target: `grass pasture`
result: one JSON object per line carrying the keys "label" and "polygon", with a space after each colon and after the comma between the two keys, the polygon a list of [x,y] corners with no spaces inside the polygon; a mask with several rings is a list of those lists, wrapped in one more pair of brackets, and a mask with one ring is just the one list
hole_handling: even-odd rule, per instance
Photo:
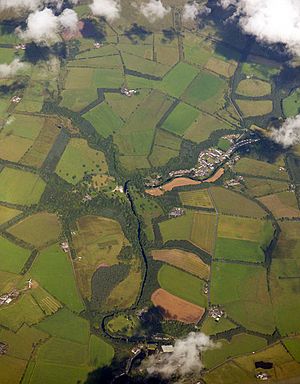
{"label": "grass pasture", "polygon": [[238,85],[236,92],[237,94],[248,97],[257,97],[269,95],[271,92],[271,84],[265,81],[259,80],[260,79],[255,79],[251,78],[253,79],[245,79],[241,81]]}
{"label": "grass pasture", "polygon": [[290,258],[291,259],[295,258],[297,259],[299,255],[300,249],[300,242],[299,238],[300,224],[298,221],[281,221],[280,224],[281,233],[280,234],[277,247],[275,248],[273,257],[280,259]]}
{"label": "grass pasture", "polygon": [[300,209],[299,211],[297,200],[294,192],[290,191],[281,192],[276,194],[272,194],[267,196],[262,197],[259,199],[273,214],[277,218],[300,218]]}
{"label": "grass pasture", "polygon": [[0,260],[1,270],[14,273],[19,273],[22,269],[26,261],[30,255],[30,251],[19,246],[11,242],[5,238],[0,236]]}
{"label": "grass pasture", "polygon": [[4,137],[0,137],[0,153],[1,159],[13,162],[19,162],[20,160],[29,149],[33,143],[31,140],[16,136],[10,135]]}
{"label": "grass pasture", "polygon": [[67,309],[63,308],[51,316],[48,317],[39,323],[37,327],[41,330],[55,337],[64,339],[86,345],[88,344],[90,335],[89,329],[89,325],[88,321],[76,315]]}
{"label": "grass pasture", "polygon": [[287,97],[283,100],[283,110],[286,117],[293,117],[299,114],[300,108],[300,88],[297,88]]}
{"label": "grass pasture", "polygon": [[102,339],[92,334],[90,337],[89,344],[89,352],[90,364],[91,366],[96,368],[104,366],[109,365],[112,360],[114,356],[114,349],[112,346]]}
{"label": "grass pasture", "polygon": [[69,109],[76,112],[79,112],[88,105],[92,102],[98,98],[97,89],[95,88],[83,88],[81,89],[69,89],[63,90],[62,95],[62,100],[60,104],[61,106]]}
{"label": "grass pasture", "polygon": [[168,65],[166,65],[147,59],[134,55],[122,52],[122,56],[126,69],[141,73],[158,77],[162,77],[167,73],[170,68]]}
{"label": "grass pasture", "polygon": [[236,99],[236,102],[244,117],[264,116],[272,112],[273,108],[273,104],[271,100],[248,100]]}
{"label": "grass pasture", "polygon": [[241,240],[224,238],[219,237],[217,240],[216,245],[215,253],[214,257],[217,259],[232,260],[236,260],[248,262],[261,263],[265,261],[265,255],[262,249],[258,243],[254,241]]}
{"label": "grass pasture", "polygon": [[245,240],[257,242],[263,247],[266,247],[270,242],[272,238],[274,233],[274,229],[270,221],[251,219],[253,218],[246,218],[230,216],[221,215],[219,218],[218,227],[218,237],[223,237],[232,239]]}
{"label": "grass pasture", "polygon": [[38,175],[29,172],[11,168],[4,168],[0,174],[0,201],[2,201],[14,204],[27,205],[32,205],[38,203],[43,192],[45,188],[45,183]]}
{"label": "grass pasture", "polygon": [[119,263],[117,258],[123,246],[128,244],[121,227],[117,221],[99,216],[83,216],[77,222],[77,232],[73,239],[74,246],[77,254],[77,259],[75,262],[75,269],[78,287],[80,288],[81,292],[84,297],[91,297],[91,280],[94,273],[101,264],[103,265],[111,266]]}
{"label": "grass pasture", "polygon": [[114,136],[114,142],[118,147],[121,154],[129,156],[147,156],[150,152],[154,136],[156,125],[169,108],[171,106],[172,100],[167,96],[158,91],[154,90],[150,94],[143,102],[140,106],[131,116],[127,122]]}
{"label": "grass pasture", "polygon": [[90,110],[82,116],[91,123],[99,135],[100,135],[106,138],[110,135],[116,133],[120,128],[123,124],[123,122],[113,111],[109,105],[105,102],[104,102]]}
{"label": "grass pasture", "polygon": [[207,305],[207,299],[203,293],[204,282],[198,278],[188,273],[171,266],[165,264],[160,268],[158,275],[158,281],[161,287],[170,293],[182,299],[194,304],[204,307]]}
{"label": "grass pasture", "polygon": [[180,269],[202,279],[208,280],[210,271],[210,267],[206,264],[197,256],[195,254],[178,249],[162,249],[158,250],[152,250],[151,255],[154,260],[158,260]]}
{"label": "grass pasture", "polygon": [[185,132],[190,126],[194,122],[195,122],[199,114],[199,111],[192,107],[184,103],[179,103],[175,108],[168,116],[166,120],[163,122],[162,127],[164,129],[180,136],[183,136]]}
{"label": "grass pasture", "polygon": [[89,147],[85,139],[77,138],[72,138],[66,148],[56,168],[56,173],[65,180],[71,184],[75,184],[82,180],[86,174],[107,174],[108,169],[104,153],[100,151],[95,150]]}
{"label": "grass pasture", "polygon": [[218,262],[214,262],[212,266],[212,272],[210,289],[211,301],[214,304],[219,304],[223,306],[228,316],[250,330],[272,335],[275,326],[273,317],[271,300],[268,292],[266,271],[263,267],[254,265],[233,264]]}
{"label": "grass pasture", "polygon": [[211,317],[206,317],[201,327],[201,332],[202,332],[209,336],[228,331],[232,329],[235,329],[237,326],[229,320],[227,318],[223,317],[217,322]]}
{"label": "grass pasture", "polygon": [[198,189],[196,190],[195,190],[179,192],[180,199],[183,205],[188,206],[202,208],[214,208],[214,206],[211,199],[207,189]]}
{"label": "grass pasture", "polygon": [[260,197],[278,192],[280,192],[288,190],[289,186],[288,182],[274,180],[251,177],[244,177],[244,182],[246,186],[247,190],[247,193],[249,193],[251,197]]}
{"label": "grass pasture", "polygon": [[214,237],[216,221],[216,217],[215,214],[205,213],[200,212],[186,211],[186,213],[182,216],[164,221],[159,224],[164,243],[170,240],[185,240],[190,241],[197,246],[209,253],[211,253],[214,245]]}
{"label": "grass pasture", "polygon": [[17,209],[7,207],[3,205],[0,205],[0,225],[1,225],[9,221],[18,215],[22,213],[23,212]]}
{"label": "grass pasture", "polygon": [[240,194],[221,187],[213,187],[209,189],[209,192],[215,205],[218,212],[223,214],[232,215],[242,216],[256,218],[262,218],[266,216],[267,212],[262,209],[258,204]]}
{"label": "grass pasture", "polygon": [[224,61],[219,59],[215,57],[210,57],[204,68],[212,72],[222,76],[226,78],[231,78],[234,74],[237,67],[237,62],[233,61]]}
{"label": "grass pasture", "polygon": [[183,100],[190,104],[205,110],[205,111],[213,113],[219,109],[224,105],[224,95],[226,86],[226,82],[217,76],[203,71],[195,78],[186,90],[183,95]]}
{"label": "grass pasture", "polygon": [[32,245],[37,248],[42,247],[57,240],[60,235],[61,231],[61,225],[56,215],[45,212],[39,212],[23,219],[16,224],[9,228],[8,232],[17,238],[27,243]]}
{"label": "grass pasture", "polygon": [[203,363],[206,369],[210,369],[217,366],[221,364],[229,358],[241,355],[250,353],[261,349],[267,346],[267,341],[259,336],[249,335],[245,333],[241,333],[233,336],[229,343],[226,339],[218,340],[219,348],[214,349],[204,352],[203,357]]}
{"label": "grass pasture", "polygon": [[213,132],[220,130],[230,130],[234,128],[226,123],[212,116],[200,112],[198,117],[194,123],[190,125],[190,126],[186,131],[184,135],[184,139],[190,140],[194,142],[199,143],[206,140],[210,137]]}
{"label": "grass pasture", "polygon": [[254,63],[243,63],[242,68],[242,73],[246,76],[255,77],[266,81],[271,80],[272,76],[273,76],[279,73],[281,69],[278,67],[273,67],[262,64]]}
{"label": "grass pasture", "polygon": [[18,136],[25,139],[34,140],[38,137],[39,134],[42,129],[45,122],[45,118],[43,117],[34,116],[30,115],[16,114],[11,117],[6,124],[1,132],[1,135],[7,136],[11,135]]}
{"label": "grass pasture", "polygon": [[5,355],[1,357],[0,364],[0,382],[3,384],[19,384],[25,371],[27,365],[27,361],[22,359],[20,359],[6,355]]}
{"label": "grass pasture", "polygon": [[81,312],[84,308],[81,298],[79,295],[75,280],[75,276],[69,254],[66,253],[61,250],[58,245],[54,245],[42,251],[35,260],[30,270],[30,275],[44,288],[57,299],[69,307],[72,311]]}
{"label": "grass pasture", "polygon": [[289,179],[288,175],[286,171],[279,170],[279,168],[277,165],[268,163],[262,161],[244,157],[237,162],[233,170],[238,173],[254,176],[265,177],[272,179],[283,180],[287,180]]}

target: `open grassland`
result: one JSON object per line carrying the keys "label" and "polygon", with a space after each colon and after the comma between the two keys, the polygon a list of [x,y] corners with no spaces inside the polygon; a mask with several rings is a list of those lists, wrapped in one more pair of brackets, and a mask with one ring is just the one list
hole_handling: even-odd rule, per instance
{"label": "open grassland", "polygon": [[1,132],[1,136],[7,136],[12,135],[31,140],[35,140],[38,136],[45,122],[45,118],[43,117],[34,116],[30,115],[16,114],[9,118],[7,123]]}
{"label": "open grassland", "polygon": [[272,310],[271,300],[268,292],[266,271],[263,267],[254,265],[233,264],[218,262],[213,262],[210,290],[211,300],[212,304],[219,304],[224,307],[229,317],[250,330],[268,334],[272,334],[275,328]]}
{"label": "open grassland", "polygon": [[242,384],[255,384],[255,379],[253,373],[246,372],[238,366],[233,362],[229,361],[228,363],[221,365],[215,369],[212,370],[205,374],[205,380],[207,384],[240,384],[242,379]]}
{"label": "open grassland", "polygon": [[211,253],[213,248],[216,219],[215,214],[204,213],[200,212],[187,211],[183,216],[176,218],[167,220],[159,224],[164,242],[171,240],[185,240],[190,241],[197,246],[209,253]]}
{"label": "open grassland", "polygon": [[242,334],[234,335],[230,341],[228,341],[225,339],[218,340],[219,347],[218,348],[206,351],[203,354],[203,363],[206,369],[210,369],[219,365],[224,362],[229,358],[237,356],[254,352],[267,346],[267,341],[259,336],[249,335],[245,333],[240,333]]}
{"label": "open grassland", "polygon": [[114,220],[98,216],[83,216],[77,222],[77,230],[76,235],[73,236],[73,242],[77,255],[77,259],[74,264],[77,278],[77,282],[83,296],[86,297],[91,297],[91,280],[94,273],[99,267],[101,265],[111,266],[119,263],[117,258],[123,246],[128,245],[128,241],[125,237],[120,224]]}
{"label": "open grassland", "polygon": [[272,238],[274,233],[274,229],[270,221],[247,218],[228,216],[223,215],[219,217],[218,228],[218,237],[223,237],[233,239],[254,241],[259,243],[263,248],[268,246]]}
{"label": "open grassland", "polygon": [[207,299],[203,293],[204,282],[198,278],[178,269],[171,266],[165,264],[160,268],[158,275],[158,280],[161,287],[170,293],[185,300],[197,305],[204,307],[207,305]]}
{"label": "open grassland", "polygon": [[111,107],[115,115],[119,115],[122,120],[127,120],[130,116],[138,107],[145,99],[149,94],[151,90],[145,89],[140,89],[137,94],[134,95],[134,97],[126,97],[120,93],[110,92],[105,93],[105,100],[107,104]]}
{"label": "open grassland", "polygon": [[298,336],[291,338],[287,338],[283,340],[283,343],[285,347],[286,347],[288,351],[292,356],[299,364],[300,360],[300,340],[299,336]]}
{"label": "open grassland", "polygon": [[18,215],[22,213],[23,212],[17,209],[7,207],[3,205],[0,205],[0,225],[1,225],[9,221]]}
{"label": "open grassland", "polygon": [[159,147],[161,149],[165,148],[168,149],[173,150],[179,153],[179,152],[181,145],[181,139],[174,135],[166,131],[157,128],[155,136],[154,145]]}
{"label": "open grassland", "polygon": [[206,64],[204,68],[210,71],[222,76],[226,78],[229,78],[233,76],[235,71],[237,67],[237,62],[233,61],[235,60],[227,61],[228,62],[219,59],[215,57],[211,57]]}
{"label": "open grassland", "polygon": [[236,99],[236,102],[239,108],[244,116],[245,117],[261,116],[266,115],[272,112],[273,108],[273,104],[271,100],[248,100]]}
{"label": "open grassland", "polygon": [[296,221],[283,221],[279,223],[281,231],[278,242],[277,246],[274,251],[273,256],[274,257],[282,259],[285,258],[298,258],[300,250],[300,241],[299,236],[300,226],[300,222]]}
{"label": "open grassland", "polygon": [[19,162],[19,161],[29,149],[33,143],[33,141],[31,140],[16,136],[10,135],[2,136],[1,134],[0,139],[0,153],[1,159],[10,161],[15,162]]}
{"label": "open grassland", "polygon": [[300,316],[299,311],[295,311],[295,308],[298,308],[300,304],[300,297],[299,299],[300,288],[299,269],[300,265],[298,259],[275,259],[272,261],[270,277],[270,284],[274,315],[276,324],[281,336],[299,333],[300,329]]}
{"label": "open grassland", "polygon": [[20,359],[6,355],[2,356],[1,355],[0,366],[0,380],[2,384],[16,384],[20,383],[21,380],[26,368],[27,362],[26,360]]}
{"label": "open grassland", "polygon": [[268,195],[259,199],[273,214],[277,218],[300,218],[300,209],[299,211],[297,200],[294,192],[290,191],[285,191],[287,192],[282,192],[275,194]]}
{"label": "open grassland", "polygon": [[15,288],[18,283],[21,279],[21,276],[17,274],[9,272],[1,271],[0,269],[0,293],[6,293],[10,291]]}
{"label": "open grassland", "polygon": [[211,335],[215,335],[219,333],[228,331],[232,329],[235,329],[237,326],[229,320],[227,318],[223,317],[217,322],[216,320],[211,317],[206,317],[202,324],[201,328],[201,332],[202,332],[209,336]]}
{"label": "open grassland", "polygon": [[242,73],[247,76],[255,77],[266,81],[270,80],[274,75],[278,74],[281,70],[279,66],[277,67],[268,66],[263,64],[253,63],[243,63],[242,68]]}
{"label": "open grassland", "polygon": [[189,32],[185,31],[183,43],[184,44],[184,48],[185,60],[190,63],[202,67],[204,66],[213,54],[213,47],[210,41],[205,40],[205,38]]}
{"label": "open grassland", "polygon": [[258,218],[262,218],[267,215],[267,212],[262,209],[258,204],[251,200],[238,193],[233,192],[227,189],[220,187],[213,187],[209,189],[210,194],[218,212],[223,214],[249,217]]}
{"label": "open grassland", "polygon": [[68,73],[65,84],[65,89],[70,90],[74,90],[75,93],[77,89],[96,88],[119,88],[123,85],[124,81],[124,77],[122,69],[108,69],[78,68],[69,68]]}
{"label": "open grassland", "polygon": [[81,89],[67,89],[62,92],[62,100],[60,104],[61,106],[69,109],[75,112],[79,112],[84,108],[90,104],[92,102],[98,98],[97,89],[95,88],[83,88]]}
{"label": "open grassland", "polygon": [[78,67],[89,68],[108,68],[112,69],[117,68],[121,69],[122,68],[122,64],[121,60],[120,55],[116,54],[111,54],[113,55],[102,56],[98,56],[87,58],[81,58],[70,61],[68,65],[68,68]]}
{"label": "open grassland", "polygon": [[190,104],[212,113],[216,111],[221,108],[224,104],[224,95],[226,86],[226,82],[217,76],[203,71],[197,76],[186,90],[183,95],[183,100]]}
{"label": "open grassland", "polygon": [[184,103],[179,103],[175,108],[168,116],[167,119],[163,122],[162,127],[164,129],[180,136],[183,136],[185,132],[189,127],[197,118],[199,114],[198,110]]}
{"label": "open grassland", "polygon": [[105,341],[94,335],[91,335],[90,338],[89,345],[89,349],[90,365],[96,368],[104,366],[109,365],[112,360],[114,356],[114,348],[109,344]]}
{"label": "open grassland", "polygon": [[13,226],[9,228],[8,232],[14,236],[29,244],[31,244],[36,247],[39,248],[49,243],[56,241],[60,235],[61,231],[61,225],[58,219],[57,215],[44,212],[40,212],[25,218]]}
{"label": "open grassland", "polygon": [[26,165],[32,166],[37,168],[41,167],[48,154],[55,142],[59,134],[60,130],[57,125],[59,121],[58,119],[48,117],[45,121],[43,126],[39,134],[35,140],[32,146],[24,156],[22,157],[21,162]]}
{"label": "open grassland", "polygon": [[190,126],[186,131],[184,135],[184,139],[190,140],[194,142],[199,143],[206,140],[210,137],[212,133],[218,130],[224,129],[225,130],[230,130],[234,128],[226,123],[212,116],[200,112],[198,117],[194,123],[190,125]]}
{"label": "open grassland", "polygon": [[71,184],[75,184],[82,180],[85,175],[92,174],[107,174],[108,169],[104,153],[100,151],[95,150],[89,147],[85,139],[78,138],[72,138],[66,148],[56,168],[56,173],[65,180]]}
{"label": "open grassland", "polygon": [[24,293],[19,299],[7,306],[2,306],[0,310],[0,321],[1,325],[8,328],[13,331],[17,331],[24,323],[31,325],[39,323],[45,316],[45,315],[31,295],[28,293]]}
{"label": "open grassland", "polygon": [[104,102],[90,110],[82,116],[91,123],[94,127],[97,132],[102,136],[106,138],[110,135],[116,133],[120,128],[124,124],[120,117],[115,114],[109,105],[105,102]]}
{"label": "open grassland", "polygon": [[134,333],[138,325],[138,321],[136,317],[131,316],[127,315],[118,315],[114,317],[107,323],[107,329],[112,333],[120,333],[124,335],[125,334],[128,336],[132,336]]}
{"label": "open grassland", "polygon": [[45,182],[36,174],[15,169],[11,168],[4,168],[0,174],[0,201],[16,204],[27,205],[37,204],[45,188]]}
{"label": "open grassland", "polygon": [[152,250],[151,255],[154,260],[162,261],[183,270],[196,276],[202,279],[208,280],[210,271],[210,267],[206,264],[196,255],[190,252],[188,252],[178,249],[162,249],[158,250]]}
{"label": "open grassland", "polygon": [[51,294],[60,301],[69,307],[72,311],[81,312],[84,308],[83,303],[80,297],[76,286],[75,277],[72,265],[72,262],[68,253],[63,252],[57,245],[54,245],[41,252],[36,259],[30,270],[30,275],[43,287]]}
{"label": "open grassland", "polygon": [[259,197],[272,194],[274,193],[288,190],[289,186],[290,185],[286,182],[281,181],[264,179],[260,178],[250,177],[244,177],[244,182],[246,186],[247,190],[247,194],[248,193],[253,197]]}
{"label": "open grassland", "polygon": [[19,273],[22,269],[26,261],[30,255],[30,251],[26,249],[22,248],[11,242],[5,238],[0,236],[0,265],[1,270],[14,273]]}
{"label": "open grassland", "polygon": [[62,338],[68,340],[79,343],[84,344],[88,344],[90,335],[89,329],[89,325],[88,321],[74,314],[66,308],[63,308],[50,317],[48,317],[38,324],[38,328],[54,337]]}
{"label": "open grassland", "polygon": [[271,179],[288,180],[289,178],[287,172],[279,169],[279,166],[265,162],[249,158],[242,158],[235,164],[234,171],[238,173],[255,176],[271,178]]}
{"label": "open grassland", "polygon": [[269,95],[271,92],[271,84],[265,81],[260,80],[251,78],[252,79],[245,79],[241,81],[238,85],[236,92],[237,93],[244,96],[251,97],[257,97]]}
{"label": "open grassland", "polygon": [[207,189],[198,189],[196,190],[195,190],[179,192],[180,199],[183,205],[194,207],[205,208],[214,208],[214,206],[211,199]]}
{"label": "open grassland", "polygon": [[[249,373],[253,376],[255,373],[255,362],[260,361],[267,362],[271,362],[274,366],[268,370],[268,374],[272,377],[272,381],[285,383],[292,382],[296,383],[298,380],[300,372],[300,365],[294,361],[292,357],[284,347],[280,341],[254,354],[250,354],[243,356],[234,359],[234,363],[245,371]],[[294,381],[290,381],[289,378],[296,378]]]}
{"label": "open grassland", "polygon": [[286,117],[293,117],[299,114],[300,108],[300,88],[297,88],[286,98],[283,101],[283,107],[284,113]]}
{"label": "open grassland", "polygon": [[171,294],[162,288],[158,288],[151,296],[151,300],[154,305],[162,310],[164,318],[168,320],[176,320],[181,322],[190,324],[197,323],[202,317],[206,309],[198,306]]}
{"label": "open grassland", "polygon": [[166,65],[150,60],[134,55],[126,53],[122,53],[122,57],[125,65],[127,69],[137,72],[158,77],[162,77],[167,73],[170,68],[168,65]]}
{"label": "open grassland", "polygon": [[216,245],[215,253],[214,257],[217,259],[232,260],[236,260],[249,262],[260,263],[264,262],[265,258],[265,255],[259,243],[252,241],[232,239],[219,237],[217,240]]}
{"label": "open grassland", "polygon": [[122,281],[114,288],[112,290],[106,301],[105,306],[110,312],[112,308],[125,309],[131,307],[135,302],[137,297],[140,290],[141,280],[142,276],[141,267],[139,261],[136,261],[134,265],[130,269],[128,276]]}
{"label": "open grassland", "polygon": [[132,115],[125,125],[114,135],[114,142],[118,147],[121,154],[133,156],[147,156],[150,152],[155,132],[156,125],[172,104],[172,100],[167,96],[158,91],[154,90],[150,94]]}
{"label": "open grassland", "polygon": [[32,296],[46,315],[48,316],[53,314],[59,310],[62,306],[62,304],[44,289],[40,286],[37,286],[38,282],[34,280],[34,290],[30,291]]}
{"label": "open grassland", "polygon": [[158,167],[163,166],[168,163],[169,160],[179,155],[179,150],[173,149],[166,147],[154,144],[150,155],[148,158],[149,161],[153,167]]}

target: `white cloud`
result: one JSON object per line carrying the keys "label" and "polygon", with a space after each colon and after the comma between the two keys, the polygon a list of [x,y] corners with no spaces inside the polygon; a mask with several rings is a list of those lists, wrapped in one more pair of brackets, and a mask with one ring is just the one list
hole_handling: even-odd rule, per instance
{"label": "white cloud", "polygon": [[271,132],[271,137],[276,143],[280,144],[284,147],[287,148],[293,145],[299,144],[300,142],[300,113],[299,115],[287,119],[279,129],[277,129],[273,128]]}
{"label": "white cloud", "polygon": [[219,345],[211,341],[209,337],[202,333],[191,332],[185,338],[176,340],[174,347],[174,352],[170,353],[153,355],[144,361],[147,370],[150,375],[158,374],[164,377],[170,377],[174,375],[183,376],[195,372],[199,372],[203,367],[200,357],[200,353],[206,350],[211,349],[218,348]]}
{"label": "white cloud", "polygon": [[102,16],[106,18],[108,19],[106,20],[112,21],[120,17],[121,8],[120,1],[118,0],[93,0],[93,2],[90,6],[91,9],[94,15],[98,16]]}
{"label": "white cloud", "polygon": [[[35,11],[35,10],[43,8],[45,6],[50,3],[55,4],[58,9],[62,6],[63,0],[0,0],[0,10],[7,9],[11,8],[24,9],[31,11]],[[71,0],[72,5],[73,4],[77,4],[79,0]]]}
{"label": "white cloud", "polygon": [[184,8],[183,9],[183,20],[186,21],[192,20],[196,19],[197,16],[205,14],[209,14],[211,11],[211,9],[205,6],[198,4],[195,0],[194,2],[185,4]]}
{"label": "white cloud", "polygon": [[299,0],[219,0],[220,4],[225,8],[231,5],[237,6],[235,15],[239,17],[239,23],[244,31],[245,32],[254,35],[259,41],[263,41],[271,44],[276,43],[284,43],[290,51],[299,55],[300,55],[300,5]]}
{"label": "white cloud", "polygon": [[26,65],[27,64],[21,63],[19,59],[15,59],[9,64],[1,64],[0,67],[0,78],[5,78],[12,77],[18,72],[21,70],[25,69]]}
{"label": "white cloud", "polygon": [[157,19],[161,19],[165,17],[171,10],[171,8],[170,7],[166,7],[162,4],[161,0],[151,0],[147,3],[143,3],[140,8],[141,13],[151,22],[155,22]]}
{"label": "white cloud", "polygon": [[59,38],[58,34],[62,31],[67,29],[72,31],[76,30],[78,23],[78,16],[73,10],[69,9],[64,10],[61,15],[55,16],[51,9],[47,8],[41,11],[36,11],[30,14],[27,19],[27,27],[25,31],[20,30],[18,27],[17,31],[18,35],[23,39],[29,41],[33,41],[37,43],[45,43],[57,41]]}

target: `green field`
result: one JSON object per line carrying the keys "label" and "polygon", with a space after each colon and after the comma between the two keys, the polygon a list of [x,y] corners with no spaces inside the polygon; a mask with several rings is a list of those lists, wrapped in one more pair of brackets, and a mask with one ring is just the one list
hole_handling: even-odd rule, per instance
{"label": "green field", "polygon": [[229,320],[224,317],[221,318],[218,322],[214,319],[211,317],[207,317],[204,321],[201,327],[201,332],[205,333],[207,335],[215,335],[219,333],[225,332],[232,329],[236,328],[237,326]]}
{"label": "green field", "polygon": [[91,123],[99,134],[105,138],[112,134],[114,134],[120,129],[124,122],[115,114],[111,108],[107,103],[103,102],[86,113],[82,116],[86,119]]}
{"label": "green field", "polygon": [[286,171],[279,169],[279,166],[265,162],[245,157],[239,160],[235,166],[234,171],[238,173],[254,176],[265,177],[272,179],[283,180],[289,180],[288,175]]}
{"label": "green field", "polygon": [[219,304],[223,306],[228,316],[248,329],[267,334],[272,334],[274,330],[275,325],[273,317],[271,300],[268,292],[266,270],[260,266],[217,262],[213,262],[212,269],[211,284],[210,288],[211,300],[212,304]]}
{"label": "green field", "polygon": [[204,307],[207,305],[207,300],[203,293],[204,281],[188,273],[171,266],[165,264],[160,268],[158,275],[158,280],[161,287],[170,293],[194,304]]}
{"label": "green field", "polygon": [[30,271],[30,275],[42,286],[57,299],[69,307],[72,311],[79,312],[83,310],[84,308],[83,304],[78,292],[76,285],[75,277],[71,260],[69,254],[63,252],[57,245],[53,245],[40,253],[34,263]]}
{"label": "green field", "polygon": [[260,206],[251,200],[246,198],[242,195],[238,193],[233,192],[227,189],[219,187],[213,187],[209,189],[211,197],[215,205],[218,212],[224,214],[242,216],[256,218],[262,218],[266,216],[267,212],[263,210]]}
{"label": "green field", "polygon": [[30,255],[30,251],[26,249],[22,248],[3,237],[0,237],[0,266],[1,270],[14,273],[19,273]]}
{"label": "green field", "polygon": [[43,192],[45,188],[45,182],[36,174],[31,173],[12,168],[4,168],[0,174],[0,201],[2,201],[14,204],[27,205],[32,205],[38,203]]}
{"label": "green field", "polygon": [[189,127],[197,118],[199,114],[199,111],[192,107],[184,103],[180,103],[168,116],[166,120],[163,122],[162,127],[164,129],[180,136],[183,136],[185,132]]}
{"label": "green field", "polygon": [[203,361],[205,368],[209,369],[223,363],[226,359],[245,354],[254,352],[267,346],[267,341],[260,337],[246,334],[244,333],[233,336],[229,343],[226,339],[219,340],[220,347],[215,349],[204,352],[203,357]]}
{"label": "green field", "polygon": [[258,263],[262,263],[265,259],[265,255],[259,243],[252,241],[232,239],[219,237],[216,243],[216,247],[214,256],[216,259],[233,260],[237,260]]}
{"label": "green field", "polygon": [[18,215],[22,213],[20,210],[12,208],[7,207],[3,205],[0,205],[0,225],[4,224]]}
{"label": "green field", "polygon": [[265,195],[269,195],[273,193],[280,192],[288,189],[289,187],[288,182],[274,180],[266,179],[251,177],[245,177],[244,182],[247,188],[247,192],[253,197],[260,197]]}
{"label": "green field", "polygon": [[108,170],[106,161],[104,153],[100,151],[95,150],[89,147],[87,143],[84,139],[73,138],[71,139],[62,156],[57,166],[56,171],[57,174],[71,184],[75,184],[82,180],[85,175],[92,174],[106,174]]}
{"label": "green field", "polygon": [[271,93],[271,84],[267,82],[261,80],[255,79],[243,79],[238,85],[236,92],[237,93],[244,96],[249,97],[256,97],[265,96]]}
{"label": "green field", "polygon": [[57,240],[60,235],[61,231],[61,225],[56,215],[45,212],[40,212],[25,218],[13,226],[9,228],[8,232],[17,238],[21,240],[38,248],[42,247],[49,243],[52,243]]}
{"label": "green field", "polygon": [[179,193],[180,199],[183,205],[194,207],[210,208],[214,208],[213,204],[207,189],[197,189],[199,190],[184,191]]}
{"label": "green field", "polygon": [[297,88],[286,98],[283,101],[283,107],[284,113],[286,117],[293,117],[299,114],[300,108],[300,89],[298,88]]}

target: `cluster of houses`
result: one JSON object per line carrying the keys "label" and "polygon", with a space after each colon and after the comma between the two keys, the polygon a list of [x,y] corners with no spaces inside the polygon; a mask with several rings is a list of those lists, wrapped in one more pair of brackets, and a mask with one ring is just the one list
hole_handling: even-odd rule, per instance
{"label": "cluster of houses", "polygon": [[60,246],[62,250],[66,253],[67,253],[71,250],[70,249],[69,245],[67,241],[65,241],[61,243]]}
{"label": "cluster of houses", "polygon": [[8,349],[8,344],[4,342],[1,342],[0,340],[0,356],[3,355],[5,355],[7,353]]}
{"label": "cluster of houses", "polygon": [[16,95],[12,97],[11,102],[15,104],[21,103],[19,102],[23,99],[19,96]]}
{"label": "cluster of houses", "polygon": [[269,375],[263,372],[259,372],[261,373],[258,373],[255,375],[257,379],[264,381],[268,380],[269,379]]}
{"label": "cluster of houses", "polygon": [[99,49],[99,48],[103,47],[103,44],[99,42],[95,42],[93,45],[95,49]]}
{"label": "cluster of houses", "polygon": [[244,179],[243,176],[238,176],[236,177],[231,179],[224,182],[224,184],[225,188],[239,186]]}
{"label": "cluster of houses", "polygon": [[168,213],[169,218],[174,218],[179,217],[185,214],[185,212],[183,208],[178,207],[174,207],[169,213],[169,215]]}
{"label": "cluster of houses", "polygon": [[20,293],[18,290],[14,289],[11,292],[4,294],[0,296],[0,306],[7,305],[11,303],[14,300],[19,297]]}
{"label": "cluster of houses", "polygon": [[26,50],[26,44],[18,44],[13,47],[17,50]]}
{"label": "cluster of houses", "polygon": [[216,305],[212,305],[208,310],[208,315],[213,318],[216,322],[220,322],[218,321],[225,315],[225,311],[223,309]]}
{"label": "cluster of houses", "polygon": [[137,94],[137,90],[133,89],[129,89],[125,87],[122,87],[120,91],[122,95],[124,95],[128,97],[132,97],[133,95]]}

